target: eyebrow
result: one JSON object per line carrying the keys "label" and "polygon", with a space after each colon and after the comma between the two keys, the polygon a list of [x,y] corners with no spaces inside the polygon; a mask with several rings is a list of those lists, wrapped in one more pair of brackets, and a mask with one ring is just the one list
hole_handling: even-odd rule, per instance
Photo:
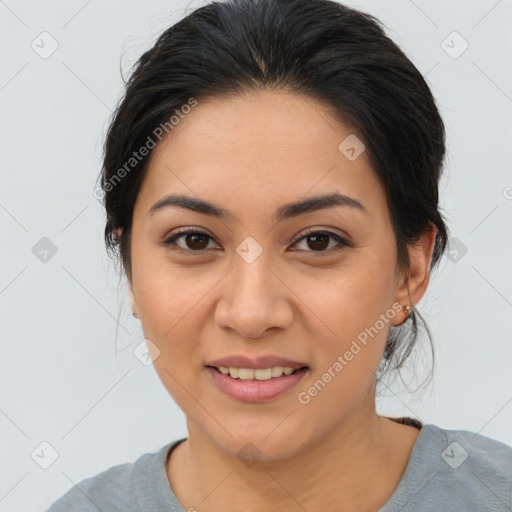
{"label": "eyebrow", "polygon": [[[336,193],[331,194],[315,196],[302,200],[285,204],[278,208],[275,214],[275,221],[281,221],[296,217],[300,215],[324,209],[341,206],[347,206],[366,214],[369,212],[360,201],[344,194]],[[232,213],[225,209],[213,203],[194,197],[183,195],[172,194],[164,197],[157,201],[150,209],[148,213],[151,215],[160,210],[167,207],[177,207],[190,210],[199,213],[221,219],[231,219],[234,217]]]}

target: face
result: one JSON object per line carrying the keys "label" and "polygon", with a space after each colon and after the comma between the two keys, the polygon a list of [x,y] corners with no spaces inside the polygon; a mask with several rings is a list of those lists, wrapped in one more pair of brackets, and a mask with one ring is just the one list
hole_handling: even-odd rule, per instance
{"label": "face", "polygon": [[[372,413],[374,383],[390,326],[405,321],[397,303],[410,304],[397,267],[397,251],[384,191],[374,173],[364,150],[354,161],[337,147],[354,131],[334,117],[326,107],[312,99],[281,91],[248,93],[243,96],[202,100],[155,148],[133,212],[130,289],[133,308],[140,318],[161,381],[186,415],[189,428],[232,455],[250,440],[268,460],[291,455],[316,444],[354,418]],[[224,361],[233,368],[259,368],[254,380],[236,379],[208,366],[230,356],[244,356],[251,361]],[[171,193],[214,204],[219,210],[196,211],[164,201]],[[335,194],[351,198],[336,204],[283,209],[284,205]],[[293,368],[307,367],[291,374],[266,380],[273,372],[261,369],[288,365]],[[284,360],[257,360],[267,356]]]}

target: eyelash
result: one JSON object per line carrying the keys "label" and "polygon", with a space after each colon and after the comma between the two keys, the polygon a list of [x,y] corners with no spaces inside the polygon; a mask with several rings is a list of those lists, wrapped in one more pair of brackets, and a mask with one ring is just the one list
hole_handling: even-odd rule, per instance
{"label": "eyelash", "polygon": [[[294,244],[294,245],[300,242],[310,236],[321,234],[326,235],[336,240],[341,246],[336,249],[332,250],[332,248],[329,250],[317,251],[307,250],[304,252],[315,254],[311,257],[325,256],[340,252],[347,247],[352,247],[352,244],[335,233],[325,230],[311,230],[302,235]],[[176,245],[177,240],[189,234],[195,234],[205,236],[212,240],[214,239],[206,233],[196,230],[189,229],[176,233],[164,241],[163,245],[168,247],[172,245]],[[202,254],[209,249],[194,250],[184,249],[178,246],[178,249],[171,249],[174,250],[191,253]]]}

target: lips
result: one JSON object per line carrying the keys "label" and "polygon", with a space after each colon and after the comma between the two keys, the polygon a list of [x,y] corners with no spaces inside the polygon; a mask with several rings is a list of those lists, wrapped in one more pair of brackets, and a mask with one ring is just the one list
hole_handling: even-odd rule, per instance
{"label": "lips", "polygon": [[217,370],[211,367],[206,367],[206,373],[218,389],[231,398],[240,402],[253,403],[262,403],[276,400],[282,396],[288,395],[301,381],[309,373],[306,368],[296,370],[294,373],[269,380],[245,380],[235,379],[227,375],[222,374]]}
{"label": "lips", "polygon": [[266,355],[253,358],[242,355],[232,355],[209,361],[205,365],[206,372],[211,380],[222,392],[238,401],[253,403],[260,403],[275,400],[294,389],[304,377],[310,373],[310,367],[305,362],[286,358],[275,355]]}

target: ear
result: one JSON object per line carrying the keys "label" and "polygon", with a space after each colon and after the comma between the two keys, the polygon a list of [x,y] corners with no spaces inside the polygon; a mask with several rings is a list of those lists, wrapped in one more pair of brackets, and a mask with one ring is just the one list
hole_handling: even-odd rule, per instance
{"label": "ear", "polygon": [[[129,288],[129,292],[132,312],[138,319],[138,310],[135,297],[133,291],[133,286],[131,277],[127,272],[127,276]],[[120,240],[123,230],[122,228],[118,228],[113,231],[113,237],[117,244],[119,244]]]}
{"label": "ear", "polygon": [[133,292],[131,279],[128,281],[129,289],[129,293],[131,306],[132,314],[138,318],[139,318],[137,303]]}
{"label": "ear", "polygon": [[113,237],[113,238],[118,245],[120,242],[120,240],[123,230],[122,228],[117,228],[112,231]]}
{"label": "ear", "polygon": [[[415,245],[408,247],[410,263],[410,267],[408,275],[403,272],[399,272],[399,285],[395,293],[394,303],[398,302],[403,307],[408,306],[412,309],[418,304],[426,291],[430,278],[430,268],[436,237],[437,230],[434,224],[430,222],[430,228],[423,233]],[[396,316],[391,321],[392,325],[401,325],[407,318],[407,314],[402,308]]]}

